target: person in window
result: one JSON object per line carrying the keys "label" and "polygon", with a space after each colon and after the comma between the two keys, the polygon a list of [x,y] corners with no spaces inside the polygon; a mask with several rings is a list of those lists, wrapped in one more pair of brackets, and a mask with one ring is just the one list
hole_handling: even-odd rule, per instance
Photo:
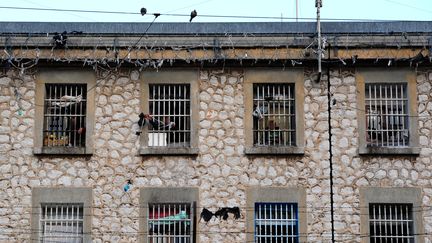
{"label": "person in window", "polygon": [[254,104],[252,116],[253,120],[253,128],[255,132],[253,133],[254,139],[254,144],[263,145],[264,141],[265,143],[264,136],[261,132],[264,128],[264,120],[265,115],[268,111],[268,109],[264,104],[258,105],[259,104]]}
{"label": "person in window", "polygon": [[140,116],[144,118],[138,122],[138,125],[141,126],[147,125],[151,126],[152,130],[156,130],[161,132],[162,133],[166,133],[166,141],[167,145],[176,143],[183,142],[184,137],[183,133],[176,132],[178,129],[177,125],[176,127],[176,122],[173,122],[168,116],[164,117],[163,121],[160,120],[154,117],[153,115],[149,114],[144,114]]}
{"label": "person in window", "polygon": [[268,123],[268,125],[265,130],[266,130],[265,135],[265,140],[267,145],[279,145],[283,144],[283,139],[282,134],[279,127],[277,125],[275,121],[271,120],[269,120]]}
{"label": "person in window", "polygon": [[[173,130],[176,126],[175,122],[170,121],[169,117],[165,117],[164,121],[161,121],[155,118],[150,114],[144,114],[144,122],[146,122],[150,125],[152,126],[153,130]],[[144,123],[143,125],[145,125]]]}

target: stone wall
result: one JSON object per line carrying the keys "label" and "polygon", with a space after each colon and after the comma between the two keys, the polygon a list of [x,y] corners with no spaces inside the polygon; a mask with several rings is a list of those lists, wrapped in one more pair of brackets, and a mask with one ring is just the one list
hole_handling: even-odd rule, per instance
{"label": "stone wall", "polygon": [[357,109],[365,109],[362,107],[358,107],[356,102],[357,98],[356,82],[353,71],[331,71],[331,92],[336,102],[332,109],[332,127],[333,163],[335,211],[335,223],[336,239],[343,242],[355,240],[360,242],[360,216],[359,187],[420,187],[423,191],[423,208],[413,210],[421,210],[423,215],[424,236],[425,242],[432,242],[432,221],[430,208],[432,192],[431,188],[432,184],[431,172],[432,166],[430,162],[432,153],[431,146],[432,135],[431,131],[432,125],[431,115],[432,109],[431,89],[432,79],[431,70],[417,70],[417,79],[418,127],[420,151],[420,156],[359,156],[358,151],[359,142],[358,137],[362,135],[357,132],[359,120],[357,116]]}
{"label": "stone wall", "polygon": [[[329,242],[331,238],[329,159],[328,106],[326,76],[320,85],[311,81],[312,74],[305,70],[305,154],[301,156],[245,156],[244,151],[244,119],[250,119],[251,114],[244,114],[243,69],[201,69],[199,77],[199,105],[193,112],[199,112],[199,156],[142,156],[138,154],[139,138],[135,133],[138,129],[136,124],[140,111],[140,89],[139,72],[135,70],[124,70],[120,73],[97,81],[94,139],[94,153],[92,157],[36,156],[32,155],[35,100],[35,80],[33,75],[22,75],[12,70],[0,79],[0,189],[0,242],[28,242],[30,238],[31,188],[44,186],[55,187],[72,187],[87,186],[93,188],[93,202],[92,235],[95,242],[136,242],[139,225],[139,188],[146,186],[180,187],[185,186],[199,187],[200,197],[198,212],[204,207],[214,211],[220,207],[240,206],[242,215],[241,219],[212,220],[208,223],[198,222],[197,229],[199,242],[244,242],[247,234],[254,233],[245,231],[245,213],[251,213],[252,209],[245,208],[246,200],[245,189],[249,186],[300,186],[306,188],[307,200],[307,210],[308,242]],[[331,109],[335,205],[335,221],[336,238],[340,241],[360,241],[358,188],[364,186],[423,186],[423,206],[431,205],[431,134],[432,122],[429,118],[419,119],[420,144],[422,148],[420,157],[366,157],[358,155],[356,88],[354,73],[349,71],[331,71],[331,91],[336,103]],[[432,73],[418,72],[419,115],[430,117],[432,112],[430,88],[432,81]],[[425,233],[432,233],[432,216],[429,211],[424,211]],[[132,179],[133,187],[127,194],[121,189],[128,179]]]}

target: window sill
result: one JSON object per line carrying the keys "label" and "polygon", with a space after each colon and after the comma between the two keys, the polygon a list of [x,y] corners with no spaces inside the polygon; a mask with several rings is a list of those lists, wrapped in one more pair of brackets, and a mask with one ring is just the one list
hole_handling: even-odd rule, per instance
{"label": "window sill", "polygon": [[198,148],[182,147],[166,147],[156,148],[142,147],[144,148],[140,148],[139,153],[144,156],[147,155],[166,155],[170,156],[177,155],[191,155],[193,156],[198,155],[198,151],[199,152]]}
{"label": "window sill", "polygon": [[360,147],[359,150],[359,154],[362,155],[411,155],[415,156],[419,155],[420,151],[420,147],[402,147],[398,148],[382,147]]}
{"label": "window sill", "polygon": [[86,147],[43,147],[39,148],[34,148],[33,150],[33,154],[38,155],[66,155],[85,156],[90,156],[93,154],[91,149],[90,149]]}
{"label": "window sill", "polygon": [[275,155],[304,155],[304,147],[251,147],[249,148],[245,148],[245,154],[250,155],[264,155],[268,154]]}

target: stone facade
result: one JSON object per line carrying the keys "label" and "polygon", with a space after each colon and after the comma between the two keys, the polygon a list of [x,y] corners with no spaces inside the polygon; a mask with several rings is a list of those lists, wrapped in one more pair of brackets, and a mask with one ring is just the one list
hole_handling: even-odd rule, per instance
{"label": "stone facade", "polygon": [[[239,68],[201,69],[199,75],[199,107],[194,107],[194,112],[199,112],[199,156],[139,156],[139,137],[135,134],[140,106],[140,93],[139,70],[126,69],[119,73],[97,81],[95,106],[94,151],[93,156],[36,156],[32,154],[34,133],[35,89],[35,75],[22,74],[12,69],[0,78],[0,189],[0,242],[30,242],[31,200],[33,187],[93,187],[92,234],[93,242],[137,242],[139,226],[139,188],[149,186],[176,187],[199,187],[198,214],[203,206],[214,211],[220,207],[240,206],[242,217],[237,220],[230,218],[226,221],[213,218],[208,224],[202,221],[197,224],[197,238],[201,242],[245,242],[246,235],[245,215],[253,210],[246,207],[246,189],[251,186],[302,187],[306,189],[306,209],[308,242],[329,242],[331,238],[329,135],[327,85],[325,75],[321,84],[311,82],[312,72],[305,70],[304,128],[305,154],[291,156],[261,155],[245,156],[244,151],[244,121],[252,115],[244,113],[244,99],[243,94],[244,70]],[[358,156],[358,123],[356,97],[355,70],[331,70],[330,77],[332,99],[336,100],[331,110],[335,222],[335,237],[338,242],[360,242],[359,188],[371,186],[380,187],[422,187],[424,242],[432,242],[432,214],[428,209],[432,202],[431,129],[432,103],[431,98],[432,70],[417,70],[418,112],[419,142],[421,149],[420,156]],[[127,193],[123,192],[123,186],[129,178],[133,181],[132,189]]]}

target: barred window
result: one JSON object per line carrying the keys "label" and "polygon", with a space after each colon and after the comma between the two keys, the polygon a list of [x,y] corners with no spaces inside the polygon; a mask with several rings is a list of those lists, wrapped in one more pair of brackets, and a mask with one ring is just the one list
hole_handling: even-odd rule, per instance
{"label": "barred window", "polygon": [[84,219],[83,208],[83,204],[63,203],[58,204],[54,203],[49,203],[47,204],[41,204],[40,213],[40,218],[39,222],[40,226],[40,242],[77,242],[75,243],[83,242],[83,227]]}
{"label": "barred window", "polygon": [[85,147],[86,113],[87,91],[87,84],[50,84],[45,84],[44,111],[43,142],[43,146],[48,147]]}
{"label": "barred window", "polygon": [[169,147],[189,147],[191,139],[191,131],[190,84],[149,84],[149,101],[150,123],[148,135],[148,147],[155,147],[166,146]]}
{"label": "barred window", "polygon": [[253,140],[255,146],[296,146],[295,113],[294,84],[253,84]]}
{"label": "barred window", "polygon": [[194,203],[148,203],[148,217],[147,221],[148,225],[148,233],[147,235],[149,243],[190,243],[194,243],[194,212],[195,210]]}
{"label": "barred window", "polygon": [[366,140],[367,146],[395,147],[408,146],[409,144],[409,119],[407,85],[406,83],[399,84],[379,83],[373,83],[369,84],[366,84],[365,96],[366,124]]}
{"label": "barred window", "polygon": [[370,239],[371,242],[414,242],[415,239],[414,234],[414,226],[412,208],[412,204],[384,204],[370,203],[369,206],[369,217]]}
{"label": "barred window", "polygon": [[298,210],[297,203],[255,203],[255,242],[263,243],[272,242],[285,242],[290,243],[299,242],[299,233]]}

